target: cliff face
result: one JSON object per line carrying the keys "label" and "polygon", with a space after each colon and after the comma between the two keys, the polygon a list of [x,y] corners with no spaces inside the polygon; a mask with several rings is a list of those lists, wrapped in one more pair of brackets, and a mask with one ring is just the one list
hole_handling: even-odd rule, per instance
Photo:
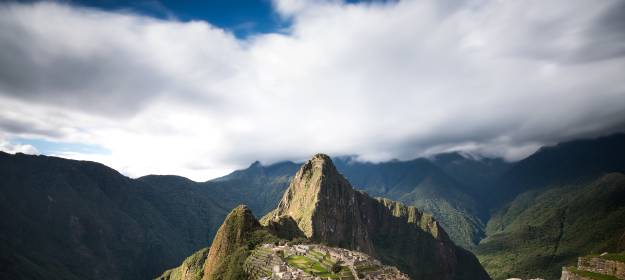
{"label": "cliff face", "polygon": [[264,225],[289,218],[293,219],[305,236],[315,241],[350,249],[358,250],[377,257],[386,263],[398,266],[401,270],[409,274],[412,279],[490,279],[472,254],[454,245],[445,232],[431,216],[422,213],[413,207],[408,207],[396,202],[385,199],[375,199],[362,192],[355,191],[350,184],[336,169],[330,158],[326,155],[318,154],[302,166],[293,179],[277,208],[268,214],[261,221]]}

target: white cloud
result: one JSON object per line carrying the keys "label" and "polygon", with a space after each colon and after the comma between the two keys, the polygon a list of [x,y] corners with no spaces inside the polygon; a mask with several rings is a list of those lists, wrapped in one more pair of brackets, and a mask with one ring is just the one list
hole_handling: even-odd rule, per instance
{"label": "white cloud", "polygon": [[32,154],[39,154],[39,153],[37,149],[31,145],[27,144],[11,143],[11,142],[5,139],[0,138],[0,151],[1,151],[13,154],[17,153]]}
{"label": "white cloud", "polygon": [[[62,156],[100,161],[132,176],[159,173],[179,174],[203,181],[257,160],[268,162],[287,159],[299,160],[315,153],[357,154],[368,160],[405,159],[452,149],[518,160],[542,144],[617,131],[625,124],[625,68],[623,32],[606,19],[610,12],[623,6],[617,1],[465,1],[408,1],[368,4],[347,4],[337,1],[284,1],[275,1],[278,12],[294,21],[287,34],[263,34],[243,40],[205,22],[164,21],[133,14],[119,14],[50,3],[26,5],[6,4],[0,8],[0,109],[0,129],[9,137],[42,137],[50,140],[79,142],[105,147],[111,155],[66,154]],[[595,46],[598,37],[603,47]]]}

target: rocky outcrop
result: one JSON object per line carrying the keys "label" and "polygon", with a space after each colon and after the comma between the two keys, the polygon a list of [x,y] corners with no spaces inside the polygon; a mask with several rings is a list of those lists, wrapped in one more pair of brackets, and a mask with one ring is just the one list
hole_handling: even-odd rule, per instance
{"label": "rocky outcrop", "polygon": [[213,241],[204,266],[204,274],[202,279],[206,280],[219,279],[236,279],[240,278],[238,274],[242,273],[242,263],[245,256],[241,255],[246,253],[244,247],[247,235],[261,226],[247,206],[241,205],[232,210],[228,215],[219,229]]}
{"label": "rocky outcrop", "polygon": [[357,250],[376,257],[388,264],[397,266],[400,270],[409,274],[412,279],[490,279],[473,254],[454,245],[443,229],[430,215],[424,214],[413,207],[409,207],[387,199],[373,199],[365,193],[354,190],[350,184],[336,169],[328,155],[317,154],[299,169],[277,207],[262,219],[261,223],[268,225],[290,216],[304,235],[314,241],[353,250]]}
{"label": "rocky outcrop", "polygon": [[396,217],[405,219],[408,223],[417,225],[424,231],[429,233],[435,238],[439,240],[449,240],[448,235],[431,214],[420,212],[416,207],[412,206],[407,206],[401,203],[384,198],[377,198],[378,201],[391,211],[391,214]]}

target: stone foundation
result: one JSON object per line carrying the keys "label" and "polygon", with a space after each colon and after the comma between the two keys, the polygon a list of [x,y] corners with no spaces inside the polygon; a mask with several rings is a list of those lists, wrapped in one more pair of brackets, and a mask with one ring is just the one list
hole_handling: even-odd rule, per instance
{"label": "stone foundation", "polygon": [[601,274],[614,276],[620,279],[625,279],[625,263],[620,262],[611,260],[607,260],[599,257],[580,257],[578,260],[578,269],[581,270],[589,271]]}

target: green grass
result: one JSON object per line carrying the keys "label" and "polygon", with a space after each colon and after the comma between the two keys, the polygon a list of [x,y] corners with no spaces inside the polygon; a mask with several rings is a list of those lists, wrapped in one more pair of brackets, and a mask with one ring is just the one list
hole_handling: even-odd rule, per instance
{"label": "green grass", "polygon": [[311,258],[304,256],[289,256],[286,260],[289,265],[296,267],[312,275],[326,278],[327,277],[334,279],[338,279],[341,273],[340,271],[338,275],[329,271],[321,265],[321,263]]}
{"label": "green grass", "polygon": [[320,260],[322,260],[323,259],[325,255],[322,253],[315,250],[311,250],[307,253],[310,255]]}
{"label": "green grass", "polygon": [[623,253],[613,254],[609,254],[601,256],[599,257],[607,260],[611,260],[625,263],[625,252]]}
{"label": "green grass", "polygon": [[580,270],[574,267],[569,267],[568,270],[580,276],[587,277],[596,280],[619,280],[619,279],[613,276],[605,275],[593,272]]}

